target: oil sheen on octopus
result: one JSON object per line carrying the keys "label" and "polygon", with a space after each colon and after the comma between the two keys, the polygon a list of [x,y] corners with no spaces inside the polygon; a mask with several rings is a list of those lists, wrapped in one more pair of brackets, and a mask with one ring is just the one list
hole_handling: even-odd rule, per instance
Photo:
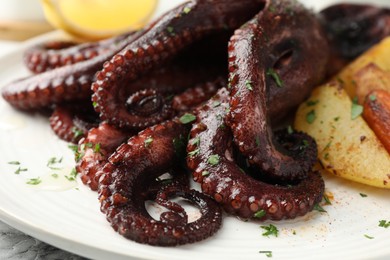
{"label": "oil sheen on octopus", "polygon": [[[261,220],[269,219],[274,220],[289,219],[304,215],[312,210],[314,206],[322,200],[324,189],[324,183],[319,172],[314,172],[310,170],[306,178],[294,183],[277,183],[255,177],[262,169],[247,167],[245,163],[238,164],[239,160],[235,161],[238,156],[233,141],[232,131],[225,123],[229,107],[228,101],[229,97],[226,89],[221,89],[218,94],[197,112],[197,120],[192,129],[187,149],[188,153],[187,162],[188,166],[193,172],[193,177],[195,181],[200,183],[203,192],[211,196],[229,213],[245,219],[251,218]],[[278,132],[278,137],[285,150],[306,158],[313,162],[317,155],[316,145],[313,139],[301,133],[288,134],[284,132]]]}
{"label": "oil sheen on octopus", "polygon": [[281,181],[294,181],[306,179],[316,158],[305,158],[292,156],[277,147],[271,128],[271,122],[277,120],[284,116],[307,98],[313,88],[322,82],[325,75],[327,59],[329,53],[326,38],[321,26],[316,16],[296,1],[269,0],[262,11],[235,32],[230,41],[228,49],[229,55],[230,111],[227,123],[232,130],[235,143],[243,155],[247,158],[249,163],[261,169],[261,174],[269,178]]}

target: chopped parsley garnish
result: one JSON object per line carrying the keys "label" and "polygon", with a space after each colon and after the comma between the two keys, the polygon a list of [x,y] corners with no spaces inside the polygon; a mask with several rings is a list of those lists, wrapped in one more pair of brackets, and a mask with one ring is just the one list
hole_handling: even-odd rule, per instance
{"label": "chopped parsley garnish", "polygon": [[193,157],[199,155],[200,151],[199,147],[198,149],[196,149],[188,153],[188,156]]}
{"label": "chopped parsley garnish", "polygon": [[188,113],[185,114],[179,119],[182,124],[187,124],[192,122],[196,120],[196,116],[192,114]]}
{"label": "chopped parsley garnish", "polygon": [[366,234],[364,236],[369,239],[373,239],[375,238]]}
{"label": "chopped parsley garnish", "polygon": [[92,105],[95,109],[98,105],[98,104],[95,100],[92,104]]}
{"label": "chopped parsley garnish", "polygon": [[368,195],[363,193],[359,193],[360,196],[363,197],[363,198],[368,196]]}
{"label": "chopped parsley garnish", "polygon": [[294,130],[290,124],[287,128],[288,135],[289,134],[293,134],[294,132]]}
{"label": "chopped parsley garnish", "polygon": [[313,110],[309,111],[306,115],[306,121],[310,124],[311,124],[315,121],[316,117],[315,110]]}
{"label": "chopped parsley garnish", "polygon": [[376,101],[377,98],[375,94],[371,94],[370,96],[369,94],[369,100],[372,101]]}
{"label": "chopped parsley garnish", "polygon": [[15,165],[20,165],[20,162],[18,161],[11,161],[9,162],[8,163],[8,164]]}
{"label": "chopped parsley garnish", "polygon": [[63,159],[62,157],[60,158],[53,157],[49,159],[46,166],[53,170],[57,170],[61,168],[55,167],[53,166],[60,163],[61,163]]}
{"label": "chopped parsley garnish", "polygon": [[65,175],[64,177],[69,181],[75,181],[76,179],[77,172],[75,168],[73,168],[71,172],[70,171],[69,175]]}
{"label": "chopped parsley garnish", "polygon": [[260,226],[261,228],[265,230],[265,232],[261,235],[266,236],[274,235],[276,237],[277,237],[279,232],[276,226],[275,226],[271,224],[268,226]]}
{"label": "chopped parsley garnish", "polygon": [[272,257],[272,251],[259,251],[259,253],[264,254],[268,257]]}
{"label": "chopped parsley garnish", "polygon": [[363,112],[363,106],[362,106],[358,104],[358,100],[356,96],[353,100],[351,110],[351,119],[353,120],[359,117]]}
{"label": "chopped parsley garnish", "polygon": [[168,28],[167,26],[167,30],[171,35],[175,35],[174,30],[174,28],[170,26]]}
{"label": "chopped parsley garnish", "polygon": [[200,138],[198,135],[197,137],[191,140],[190,143],[192,145],[194,145],[198,147],[200,144]]}
{"label": "chopped parsley garnish", "polygon": [[55,173],[54,173],[50,175],[54,178],[58,178],[59,175]]}
{"label": "chopped parsley garnish", "polygon": [[32,178],[27,181],[26,184],[33,185],[37,185],[41,183],[42,181],[39,177],[37,178]]}
{"label": "chopped parsley garnish", "polygon": [[94,147],[94,153],[100,153],[101,145],[100,143],[96,143]]}
{"label": "chopped parsley garnish", "polygon": [[251,81],[247,80],[246,79],[245,84],[247,89],[251,91],[253,90],[252,83]]}
{"label": "chopped parsley garnish", "polygon": [[220,106],[221,104],[221,102],[219,101],[215,101],[214,100],[213,105],[214,108]]}
{"label": "chopped parsley garnish", "polygon": [[257,218],[261,218],[265,216],[266,215],[266,211],[262,209],[254,213],[254,217]]}
{"label": "chopped parsley garnish", "polygon": [[219,155],[215,154],[216,155],[210,155],[209,159],[208,157],[208,162],[209,164],[214,166],[218,164],[220,159]]}
{"label": "chopped parsley garnish", "polygon": [[379,227],[389,228],[390,226],[390,221],[382,220],[380,220],[379,223]]}
{"label": "chopped parsley garnish", "polygon": [[144,142],[144,144],[145,148],[149,147],[153,141],[153,138],[152,137],[148,137]]}
{"label": "chopped parsley garnish", "polygon": [[68,146],[69,150],[70,149],[75,153],[77,153],[78,149],[78,146],[76,145],[71,144],[69,145]]}
{"label": "chopped parsley garnish", "polygon": [[309,106],[315,106],[318,102],[319,104],[319,100],[314,100],[316,101],[310,100],[306,102],[306,105]]}
{"label": "chopped parsley garnish", "polygon": [[13,173],[17,174],[21,174],[19,173],[27,171],[29,170],[26,168],[24,168],[18,167],[18,169]]}
{"label": "chopped parsley garnish", "polygon": [[183,9],[183,13],[187,14],[191,12],[191,8],[190,7],[186,7]]}
{"label": "chopped parsley garnish", "polygon": [[84,132],[78,128],[76,127],[72,127],[72,128],[71,130],[74,135],[75,139],[76,138],[80,137],[84,135]]}
{"label": "chopped parsley garnish", "polygon": [[202,176],[207,176],[211,173],[208,171],[203,171],[202,174]]}
{"label": "chopped parsley garnish", "polygon": [[323,197],[324,200],[326,205],[331,205],[332,204],[327,194],[324,194]]}
{"label": "chopped parsley garnish", "polygon": [[270,67],[267,71],[266,75],[272,77],[275,82],[276,83],[278,87],[283,87],[284,83],[283,82],[280,78],[276,71],[275,71],[271,68]]}
{"label": "chopped parsley garnish", "polygon": [[320,212],[328,212],[324,209],[323,209],[318,203],[314,205],[313,210],[316,210]]}

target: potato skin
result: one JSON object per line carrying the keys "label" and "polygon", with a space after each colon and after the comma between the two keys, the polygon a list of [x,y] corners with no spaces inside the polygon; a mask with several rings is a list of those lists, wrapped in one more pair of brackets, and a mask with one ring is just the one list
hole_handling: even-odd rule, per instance
{"label": "potato skin", "polygon": [[316,88],[307,102],[301,104],[297,112],[294,125],[297,130],[305,132],[312,136],[316,141],[318,145],[319,159],[326,170],[338,176],[361,183],[373,186],[390,189],[390,156],[375,134],[360,115],[355,119],[351,118],[352,102],[340,82],[334,81],[323,86]]}

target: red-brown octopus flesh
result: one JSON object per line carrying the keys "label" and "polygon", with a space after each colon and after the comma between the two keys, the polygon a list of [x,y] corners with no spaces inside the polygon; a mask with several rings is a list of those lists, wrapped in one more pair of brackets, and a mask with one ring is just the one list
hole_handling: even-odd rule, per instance
{"label": "red-brown octopus flesh", "polygon": [[[170,11],[143,29],[100,42],[80,44],[57,42],[36,46],[26,52],[25,61],[31,71],[38,74],[11,83],[2,89],[3,98],[17,109],[29,111],[47,109],[54,110],[50,121],[53,129],[59,137],[69,142],[79,142],[76,154],[76,168],[84,184],[98,191],[102,211],[115,230],[131,240],[152,245],[173,246],[202,240],[217,232],[222,222],[221,206],[227,213],[247,219],[264,220],[268,219],[277,220],[293,218],[307,214],[323,197],[324,183],[319,173],[312,170],[317,154],[315,140],[302,133],[284,130],[276,130],[294,110],[309,94],[312,88],[334,73],[344,64],[390,33],[390,15],[387,9],[361,5],[335,5],[315,14],[293,0],[193,0],[185,3]],[[200,209],[201,217],[190,223],[186,212],[180,204],[172,201],[174,197],[184,198]],[[144,204],[151,200],[165,208],[159,219],[153,218]],[[187,176],[190,171],[203,192],[190,189]],[[360,43],[353,49],[349,48],[355,38]]]}

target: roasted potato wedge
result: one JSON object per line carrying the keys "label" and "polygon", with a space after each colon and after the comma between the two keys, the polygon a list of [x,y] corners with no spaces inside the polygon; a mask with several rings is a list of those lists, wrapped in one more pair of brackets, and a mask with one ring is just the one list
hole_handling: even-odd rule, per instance
{"label": "roasted potato wedge", "polygon": [[363,117],[387,150],[390,154],[390,92],[382,89],[378,89],[368,93],[364,105]]}
{"label": "roasted potato wedge", "polygon": [[390,156],[380,141],[361,116],[362,107],[353,103],[339,82],[335,81],[318,88],[314,90],[309,100],[301,105],[297,112],[294,124],[296,129],[307,133],[315,139],[318,145],[319,158],[326,170],[334,174],[347,179],[369,185],[384,188],[390,188]]}
{"label": "roasted potato wedge", "polygon": [[356,95],[360,104],[364,103],[368,94],[375,90],[385,90],[390,92],[390,71],[384,71],[374,63],[370,63],[355,74],[353,78],[356,88]]}
{"label": "roasted potato wedge", "polygon": [[350,97],[353,98],[356,96],[356,83],[354,77],[359,71],[368,65],[372,63],[376,64],[376,66],[385,71],[390,71],[390,37],[387,37],[379,43],[370,49],[350,64],[343,69],[336,77],[336,78],[343,86]]}

